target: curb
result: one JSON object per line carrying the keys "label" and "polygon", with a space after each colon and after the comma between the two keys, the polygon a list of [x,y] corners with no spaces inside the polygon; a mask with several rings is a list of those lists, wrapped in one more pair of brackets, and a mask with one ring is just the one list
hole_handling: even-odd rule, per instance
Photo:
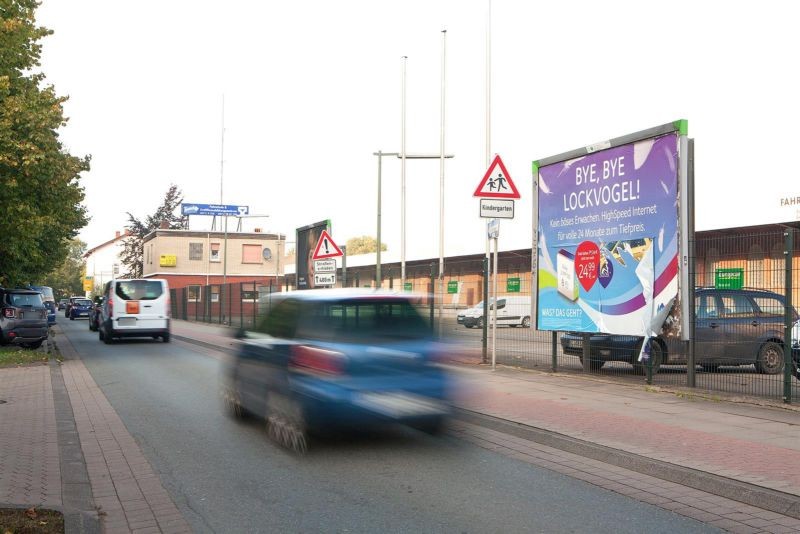
{"label": "curb", "polygon": [[59,358],[63,360],[64,356],[53,338],[48,340],[50,356],[49,364],[57,427],[57,437],[62,477],[62,506],[60,510],[64,517],[65,534],[99,534],[102,530],[101,521],[96,511],[85,459],[77,432],[74,414],[61,371]]}
{"label": "curb", "polygon": [[632,453],[600,445],[543,429],[456,407],[453,414],[456,419],[511,435],[544,445],[620,467],[740,502],[745,504],[791,517],[800,519],[800,497],[778,491],[646,457]]}

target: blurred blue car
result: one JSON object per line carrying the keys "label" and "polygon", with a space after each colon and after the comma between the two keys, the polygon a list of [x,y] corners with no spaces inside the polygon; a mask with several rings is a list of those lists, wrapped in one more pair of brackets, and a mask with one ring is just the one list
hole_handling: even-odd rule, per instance
{"label": "blurred blue car", "polygon": [[240,332],[240,348],[222,373],[220,393],[226,409],[235,417],[251,414],[266,420],[268,435],[280,444],[298,452],[306,451],[308,433],[323,433],[333,429],[358,428],[380,423],[401,422],[434,434],[441,430],[450,412],[450,383],[446,371],[437,364],[447,347],[433,338],[430,326],[415,309],[410,295],[367,290],[324,289],[299,291],[275,297],[270,312],[252,331]]}

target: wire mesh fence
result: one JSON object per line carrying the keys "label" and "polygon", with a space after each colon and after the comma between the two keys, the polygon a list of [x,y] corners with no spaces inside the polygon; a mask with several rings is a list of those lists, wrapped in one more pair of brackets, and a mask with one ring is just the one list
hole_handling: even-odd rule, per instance
{"label": "wire mesh fence", "polygon": [[[340,287],[377,287],[419,294],[418,309],[438,333],[481,355],[486,364],[494,357],[499,364],[566,373],[585,373],[636,384],[647,383],[796,401],[800,398],[800,376],[796,370],[800,347],[792,348],[800,334],[797,312],[800,294],[800,265],[797,239],[782,228],[747,236],[730,231],[707,232],[692,243],[695,253],[689,275],[690,285],[695,287],[692,346],[675,331],[648,341],[636,336],[537,331],[530,251],[513,251],[502,254],[496,278],[485,276],[486,263],[482,256],[447,261],[442,278],[438,276],[438,263],[420,262],[408,265],[404,284],[398,265],[385,265],[378,285],[375,280],[375,267],[355,269],[337,277]],[[274,296],[285,287],[245,282],[173,290],[173,317],[249,328],[271,309]],[[648,358],[640,362],[643,346]]]}

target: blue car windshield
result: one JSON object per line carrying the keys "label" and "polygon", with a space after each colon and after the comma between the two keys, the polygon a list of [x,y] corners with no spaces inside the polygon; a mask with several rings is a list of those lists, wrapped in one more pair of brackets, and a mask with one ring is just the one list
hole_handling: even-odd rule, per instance
{"label": "blue car windshield", "polygon": [[76,299],[74,302],[75,305],[80,306],[91,306],[92,304],[91,300],[87,299]]}
{"label": "blue car windshield", "polygon": [[411,303],[404,299],[388,299],[368,298],[337,301],[327,301],[307,303],[298,325],[297,338],[318,339],[326,341],[363,342],[390,338],[395,339],[419,339],[429,337],[429,327]]}

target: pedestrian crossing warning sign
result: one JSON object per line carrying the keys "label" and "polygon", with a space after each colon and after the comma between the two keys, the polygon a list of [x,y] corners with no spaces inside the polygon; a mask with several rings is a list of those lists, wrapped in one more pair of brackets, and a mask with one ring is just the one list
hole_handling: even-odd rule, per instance
{"label": "pedestrian crossing warning sign", "polygon": [[473,195],[474,197],[491,198],[504,198],[519,199],[520,195],[513,181],[507,171],[499,155],[497,154]]}
{"label": "pedestrian crossing warning sign", "polygon": [[316,260],[343,256],[343,253],[333,240],[327,230],[323,230],[316,245],[312,259]]}

